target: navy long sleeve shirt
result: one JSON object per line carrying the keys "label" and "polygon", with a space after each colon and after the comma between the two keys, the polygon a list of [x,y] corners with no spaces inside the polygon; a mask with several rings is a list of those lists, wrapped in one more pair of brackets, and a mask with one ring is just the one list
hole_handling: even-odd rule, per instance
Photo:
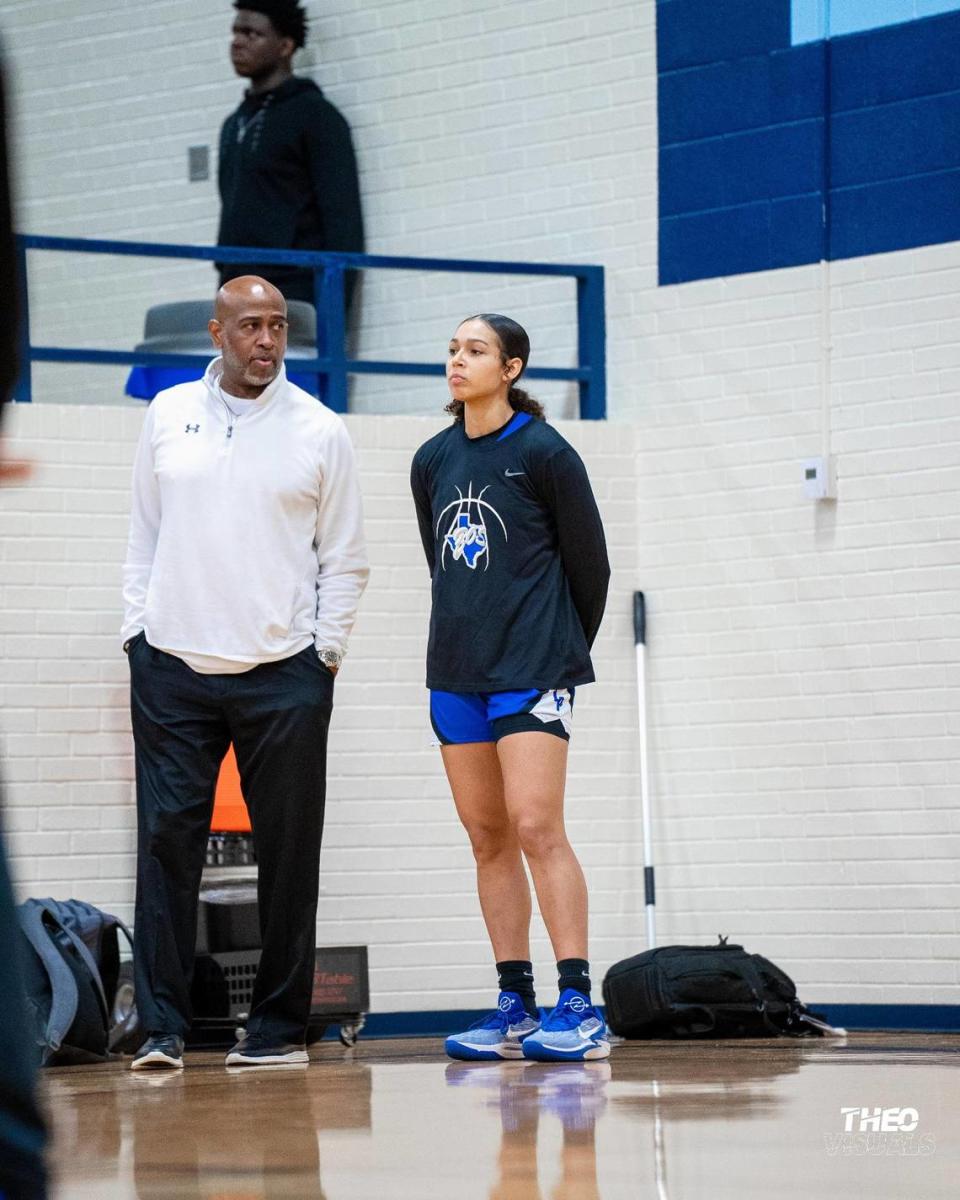
{"label": "navy long sleeve shirt", "polygon": [[590,650],[603,615],[610,572],[601,520],[583,463],[572,447],[551,426],[518,412],[505,427],[472,440],[458,421],[420,447],[412,463],[411,482],[423,545],[432,580],[432,606],[427,661],[427,687],[456,693],[570,687],[594,681]]}

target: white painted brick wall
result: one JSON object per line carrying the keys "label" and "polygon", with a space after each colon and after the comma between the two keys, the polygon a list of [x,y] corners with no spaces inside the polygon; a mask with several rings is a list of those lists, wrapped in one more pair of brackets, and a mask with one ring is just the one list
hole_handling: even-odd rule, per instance
{"label": "white painted brick wall", "polygon": [[801,497],[800,460],[821,453],[824,421],[819,386],[820,266],[690,284],[651,293],[660,326],[647,342],[656,401],[640,414],[638,469],[639,576],[650,593],[654,766],[666,925],[671,941],[732,931],[786,964],[813,999],[870,1002],[955,1002],[957,981],[960,821],[957,810],[960,659],[956,513],[960,502],[960,427],[956,417],[960,330],[949,314],[960,259],[957,244],[831,264],[832,391],[828,419],[839,478],[838,503],[819,506]]}
{"label": "white painted brick wall", "polygon": [[[656,287],[656,86],[653,0],[495,3],[469,14],[432,0],[310,2],[316,37],[303,65],[352,121],[373,252],[603,263],[607,269],[610,412],[619,425],[563,427],[588,456],[616,551],[615,589],[599,648],[603,684],[584,693],[574,754],[570,814],[593,890],[594,956],[601,967],[643,944],[629,595],[641,585],[649,601],[651,736],[661,940],[702,940],[724,931],[782,962],[812,1001],[955,1002],[958,979],[960,622],[958,598],[960,322],[955,317],[960,245],[938,246],[831,265],[832,394],[829,417],[841,488],[838,504],[818,507],[800,497],[799,460],[821,452],[819,267]],[[16,414],[16,428],[44,465],[32,489],[0,500],[5,552],[1,614],[10,818],[22,887],[32,892],[73,891],[124,907],[130,900],[131,811],[123,667],[112,653],[128,462],[139,413],[59,404]],[[321,937],[369,942],[380,1009],[482,1003],[489,975],[469,862],[425,728],[420,666],[425,598],[406,491],[406,461],[433,419],[352,418],[360,452],[376,567],[337,709]],[[0,19],[18,74],[23,228],[32,232],[208,242],[216,226],[215,185],[186,183],[186,146],[210,142],[240,92],[224,55],[229,16],[171,0],[138,7],[102,0],[83,6],[6,0]],[[435,358],[458,316],[485,307],[505,308],[529,325],[540,363],[573,362],[572,284],[379,273],[365,280],[358,351],[369,357]],[[35,340],[133,345],[147,304],[208,291],[206,268],[50,259],[33,256]],[[123,372],[38,368],[38,394],[65,402],[117,399]],[[352,393],[356,410],[430,411],[439,403],[435,384],[363,378]],[[555,415],[573,413],[571,388],[539,387]]]}

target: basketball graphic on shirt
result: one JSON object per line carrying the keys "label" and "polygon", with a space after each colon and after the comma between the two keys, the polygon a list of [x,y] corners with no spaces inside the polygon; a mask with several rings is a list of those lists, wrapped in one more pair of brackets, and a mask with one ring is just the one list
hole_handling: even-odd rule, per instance
{"label": "basketball graphic on shirt", "polygon": [[440,560],[442,569],[446,570],[446,557],[449,552],[453,562],[462,562],[471,570],[475,570],[482,561],[484,571],[488,569],[491,551],[490,538],[491,520],[496,520],[506,542],[508,534],[503,521],[494,507],[482,498],[488,487],[484,487],[475,498],[472,494],[472,480],[465,497],[459,487],[455,487],[458,497],[442,510],[437,520],[435,532],[437,538],[441,537],[441,527],[447,518],[448,523],[443,534]]}

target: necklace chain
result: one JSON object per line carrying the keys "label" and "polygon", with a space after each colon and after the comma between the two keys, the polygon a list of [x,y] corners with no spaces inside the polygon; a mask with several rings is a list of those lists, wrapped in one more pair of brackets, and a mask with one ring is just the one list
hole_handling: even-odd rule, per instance
{"label": "necklace chain", "polygon": [[[256,127],[258,134],[266,112],[275,97],[273,90],[265,94],[262,105],[247,120],[237,112],[237,143],[241,144],[244,140],[246,134],[249,129]],[[256,149],[256,139],[253,147]]]}

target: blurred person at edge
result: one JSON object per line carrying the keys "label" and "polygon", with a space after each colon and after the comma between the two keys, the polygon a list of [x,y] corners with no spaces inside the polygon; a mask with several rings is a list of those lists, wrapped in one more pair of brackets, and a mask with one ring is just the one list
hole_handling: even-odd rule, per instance
{"label": "blurred person at edge", "polygon": [[[20,937],[0,829],[0,963],[0,1088],[0,1196],[5,1200],[41,1200],[47,1195],[43,1153],[46,1136],[36,1097],[36,1058],[31,1049],[16,956]],[[17,283],[6,140],[6,111],[4,101],[2,66],[0,62],[0,405],[8,399],[17,376]],[[0,461],[0,483],[16,483],[25,478],[29,470],[26,464]]]}
{"label": "blurred person at edge", "polygon": [[[279,249],[356,252],[364,251],[364,233],[356,161],[348,123],[312,80],[293,75],[292,55],[306,43],[307,16],[296,0],[237,0],[229,53],[235,72],[250,83],[240,106],[223,122],[219,144],[218,177],[221,207],[217,245]],[[235,277],[256,274],[278,287],[287,300],[315,301],[314,274],[309,269],[263,264],[222,264],[217,264],[221,284]],[[352,295],[354,278],[347,274],[347,298]]]}

